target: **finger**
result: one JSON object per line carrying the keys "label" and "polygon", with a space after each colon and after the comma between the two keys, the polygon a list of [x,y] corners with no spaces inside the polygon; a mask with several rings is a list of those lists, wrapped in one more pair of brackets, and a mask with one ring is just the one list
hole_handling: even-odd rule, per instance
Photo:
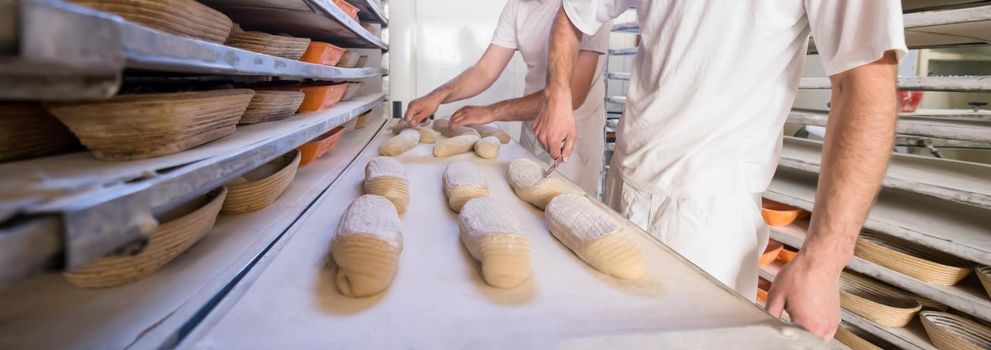
{"label": "finger", "polygon": [[774,291],[773,285],[771,291],[769,291],[766,305],[765,310],[773,317],[777,318],[781,318],[782,311],[784,310],[785,302],[784,298]]}
{"label": "finger", "polygon": [[836,333],[838,329],[838,324],[833,324],[826,330],[828,331],[824,340],[828,342],[834,338]]}
{"label": "finger", "polygon": [[548,142],[550,147],[550,153],[553,159],[557,160],[562,158],[562,142],[561,137],[557,136],[558,137],[552,137],[548,139]]}
{"label": "finger", "polygon": [[565,138],[564,142],[565,142],[562,156],[564,157],[564,162],[568,162],[573,152],[574,146],[576,145],[577,137],[575,134],[571,133]]}

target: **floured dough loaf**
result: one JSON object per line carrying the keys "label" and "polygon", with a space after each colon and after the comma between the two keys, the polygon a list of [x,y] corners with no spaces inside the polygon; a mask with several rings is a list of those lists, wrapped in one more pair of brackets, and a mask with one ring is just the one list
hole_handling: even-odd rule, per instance
{"label": "floured dough loaf", "polygon": [[397,135],[392,137],[380,146],[379,151],[381,155],[388,156],[395,156],[401,154],[414,147],[420,142],[420,132],[413,129],[404,129]]}
{"label": "floured dough loaf", "polygon": [[479,139],[479,137],[474,135],[462,135],[438,141],[435,145],[433,151],[434,156],[440,158],[472,151],[475,144]]}
{"label": "floured dough loaf", "polygon": [[404,169],[400,162],[394,158],[383,156],[373,158],[366,166],[365,171],[365,179],[363,185],[366,194],[378,195],[386,198],[394,204],[396,212],[400,214],[404,213],[408,205],[410,196],[409,191],[409,183]]}
{"label": "floured dough loaf", "polygon": [[578,192],[553,174],[546,178],[543,177],[545,170],[541,165],[529,159],[521,158],[510,163],[509,170],[509,181],[517,196],[539,208],[543,209],[550,200],[561,194]]}
{"label": "floured dough loaf", "polygon": [[468,201],[475,198],[487,196],[489,192],[486,180],[477,167],[472,162],[466,161],[460,161],[450,164],[447,168],[443,176],[443,184],[445,193],[448,198],[449,207],[456,212],[459,212],[464,204]]}
{"label": "floured dough loaf", "polygon": [[530,244],[522,232],[521,225],[506,207],[490,197],[482,197],[467,201],[459,215],[460,237],[473,258],[481,262],[483,278],[490,285],[501,288],[511,288],[523,283],[531,274]]}
{"label": "floured dough loaf", "polygon": [[350,204],[343,215],[331,244],[331,254],[339,269],[336,280],[342,294],[355,297],[367,297],[381,292],[389,287],[397,269],[399,258],[403,245],[399,218],[396,213],[391,202],[384,197],[373,195],[363,195]]}
{"label": "floured dough loaf", "polygon": [[416,128],[412,127],[404,121],[400,121],[395,125],[391,127],[392,134],[399,134],[402,130],[409,129],[414,129],[428,127],[430,126],[430,121],[426,120],[418,125]]}
{"label": "floured dough loaf", "polygon": [[420,133],[420,143],[427,144],[434,144],[436,141],[437,135],[435,131],[429,128],[425,127],[419,127],[415,129]]}
{"label": "floured dough loaf", "polygon": [[441,132],[446,137],[453,137],[465,135],[473,135],[479,137],[481,137],[477,130],[469,127],[461,126],[463,127],[452,128],[448,128]]}
{"label": "floured dough loaf", "polygon": [[488,159],[492,159],[498,157],[500,145],[501,143],[499,139],[494,136],[489,136],[480,139],[474,146],[474,150],[477,155],[482,158]]}
{"label": "floured dough loaf", "polygon": [[511,140],[511,136],[507,132],[500,128],[494,125],[479,125],[470,127],[474,129],[480,134],[480,137],[485,138],[491,136],[495,136],[502,144],[506,144]]}
{"label": "floured dough loaf", "polygon": [[556,197],[549,202],[545,210],[545,217],[552,234],[580,258],[590,265],[603,272],[624,279],[636,279],[645,274],[646,264],[641,248],[623,226],[584,196],[575,194],[565,194]]}
{"label": "floured dough loaf", "polygon": [[433,130],[443,133],[446,129],[447,131],[450,121],[450,119],[446,118],[444,119],[438,119],[433,121],[432,126]]}

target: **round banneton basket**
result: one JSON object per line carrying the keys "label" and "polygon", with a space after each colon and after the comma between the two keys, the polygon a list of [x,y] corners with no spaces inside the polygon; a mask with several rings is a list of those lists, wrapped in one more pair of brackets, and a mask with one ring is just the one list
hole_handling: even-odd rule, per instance
{"label": "round banneton basket", "polygon": [[118,286],[139,280],[151,275],[202,238],[213,226],[227,193],[226,188],[220,188],[186,203],[158,217],[162,223],[156,231],[150,234],[146,245],[139,253],[128,256],[111,256],[98,259],[78,269],[63,274],[69,283],[82,288],[104,288]]}
{"label": "round banneton basket", "polygon": [[194,0],[69,0],[70,2],[98,10],[116,14],[128,21],[173,34],[191,37],[215,43],[224,43],[231,31],[233,22],[225,15]]}
{"label": "round banneton basket", "polygon": [[276,35],[254,31],[244,31],[237,25],[235,25],[225,43],[226,45],[246,50],[265,54],[295,60],[299,60],[306,50],[311,40],[308,38],[300,38],[288,36]]}
{"label": "round banneton basket", "polygon": [[236,124],[246,109],[254,94],[254,90],[244,89],[142,94],[128,94],[101,101],[45,104],[47,108],[74,133],[96,158],[107,160],[131,160],[148,158],[176,153],[234,133]]}
{"label": "round banneton basket", "polygon": [[991,329],[974,321],[952,314],[936,311],[923,311],[920,315],[923,325],[930,339],[936,347],[942,350],[982,350],[991,349]]}
{"label": "round banneton basket", "polygon": [[266,207],[276,200],[288,187],[294,178],[301,159],[300,154],[297,150],[293,150],[229,182],[224,186],[228,186],[229,193],[221,211],[222,214],[241,214],[256,211]]}
{"label": "round banneton basket", "polygon": [[979,266],[974,269],[979,278],[983,286],[990,297],[991,297],[991,267],[987,266]]}
{"label": "round banneton basket", "polygon": [[276,121],[286,119],[294,115],[302,102],[305,96],[302,92],[296,91],[264,90],[256,90],[246,110],[239,120],[238,124],[250,124],[263,122]]}
{"label": "round banneton basket", "polygon": [[853,273],[845,272],[841,274],[840,285],[841,306],[847,310],[881,325],[891,327],[903,327],[908,324],[921,309],[919,302],[913,298],[896,289],[866,277]]}
{"label": "round banneton basket", "polygon": [[888,239],[882,239],[876,234],[869,232],[863,232],[858,239],[855,251],[856,256],[930,284],[950,286],[957,283],[969,274],[972,268],[970,263],[961,259],[921,247],[918,247]]}
{"label": "round banneton basket", "polygon": [[68,149],[79,143],[68,129],[38,103],[2,103],[0,107],[0,161],[5,161],[44,156]]}
{"label": "round banneton basket", "polygon": [[859,335],[858,333],[842,325],[837,328],[837,331],[834,337],[838,341],[846,345],[853,350],[882,350],[882,348],[877,346]]}

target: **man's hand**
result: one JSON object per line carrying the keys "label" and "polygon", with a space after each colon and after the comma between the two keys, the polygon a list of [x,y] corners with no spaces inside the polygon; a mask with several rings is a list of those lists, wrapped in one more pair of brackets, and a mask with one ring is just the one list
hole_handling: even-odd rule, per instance
{"label": "man's hand", "polygon": [[535,121],[532,129],[538,141],[548,152],[553,159],[567,162],[571,155],[574,145],[577,140],[577,131],[573,113],[571,96],[569,91],[556,96],[549,96]]}
{"label": "man's hand", "polygon": [[441,100],[432,96],[432,94],[428,94],[428,95],[418,98],[410,102],[403,119],[411,126],[416,126],[425,120],[431,115],[435,113],[441,103]]}
{"label": "man's hand", "polygon": [[833,266],[817,266],[808,255],[800,253],[793,261],[785,266],[778,274],[769,291],[766,308],[767,312],[779,319],[783,310],[787,311],[792,321],[827,341],[833,338],[835,334],[840,321],[840,306],[838,285],[839,275]]}
{"label": "man's hand", "polygon": [[478,125],[487,124],[492,122],[498,120],[495,110],[489,106],[464,106],[451,115],[450,128],[455,128],[463,126]]}

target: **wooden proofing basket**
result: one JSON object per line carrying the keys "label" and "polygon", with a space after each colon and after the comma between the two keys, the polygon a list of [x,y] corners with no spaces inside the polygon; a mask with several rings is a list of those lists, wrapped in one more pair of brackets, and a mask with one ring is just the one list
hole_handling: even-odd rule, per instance
{"label": "wooden proofing basket", "polygon": [[307,49],[311,40],[308,38],[299,38],[288,36],[274,35],[262,32],[252,31],[243,31],[236,24],[226,41],[226,45],[246,50],[265,54],[295,60],[299,60]]}
{"label": "wooden proofing basket", "polygon": [[848,346],[852,350],[882,350],[882,349],[859,335],[858,333],[840,324],[835,335],[836,340]]}
{"label": "wooden proofing basket", "polygon": [[216,43],[224,43],[232,30],[232,21],[222,13],[193,0],[69,0],[70,2],[102,11],[114,13],[128,21],[173,34],[195,38]]}
{"label": "wooden proofing basket", "polygon": [[921,309],[921,305],[913,298],[894,288],[864,276],[849,272],[842,272],[840,280],[840,290],[841,306],[845,309],[881,325],[891,327],[903,327],[908,324]]}
{"label": "wooden proofing basket", "polygon": [[226,185],[229,192],[220,214],[241,214],[256,211],[266,207],[276,200],[288,187],[294,178],[301,159],[299,151],[293,150],[233,180]]}
{"label": "wooden proofing basket", "polygon": [[975,268],[975,271],[980,280],[982,284],[991,299],[991,267],[987,266],[979,266]]}
{"label": "wooden proofing basket", "polygon": [[351,50],[346,50],[342,55],[336,65],[337,67],[344,68],[357,68],[362,67],[364,63],[367,59],[367,55],[364,55],[358,52]]}
{"label": "wooden proofing basket", "polygon": [[235,126],[254,95],[254,91],[246,89],[237,90],[121,95],[104,101],[60,103],[46,104],[47,108],[75,134],[92,152],[95,157],[106,160],[125,160],[142,159],[176,153],[234,133]]}
{"label": "wooden proofing basket", "polygon": [[991,349],[991,329],[971,320],[952,314],[936,311],[923,311],[920,315],[923,325],[930,339],[939,350],[982,350]]}
{"label": "wooden proofing basket", "polygon": [[360,93],[364,84],[361,82],[351,82],[347,83],[347,87],[340,101],[349,101],[359,96]]}
{"label": "wooden proofing basket", "polygon": [[858,239],[855,251],[856,256],[930,284],[949,286],[956,284],[970,273],[971,268],[969,263],[961,259],[921,247],[914,246],[894,240],[884,239],[870,232],[863,232]]}
{"label": "wooden proofing basket", "polygon": [[303,101],[305,94],[301,92],[297,91],[265,90],[256,90],[246,110],[239,120],[238,124],[249,124],[282,120],[290,117],[294,115]]}
{"label": "wooden proofing basket", "polygon": [[167,263],[185,251],[204,236],[213,226],[227,193],[226,188],[220,188],[186,203],[158,217],[164,222],[156,231],[150,234],[147,244],[141,252],[130,256],[111,256],[98,259],[79,269],[62,274],[69,283],[82,288],[102,288],[118,286],[139,280],[151,275]]}
{"label": "wooden proofing basket", "polygon": [[0,107],[0,161],[4,161],[43,156],[58,152],[76,145],[78,142],[68,129],[38,103],[2,103]]}

